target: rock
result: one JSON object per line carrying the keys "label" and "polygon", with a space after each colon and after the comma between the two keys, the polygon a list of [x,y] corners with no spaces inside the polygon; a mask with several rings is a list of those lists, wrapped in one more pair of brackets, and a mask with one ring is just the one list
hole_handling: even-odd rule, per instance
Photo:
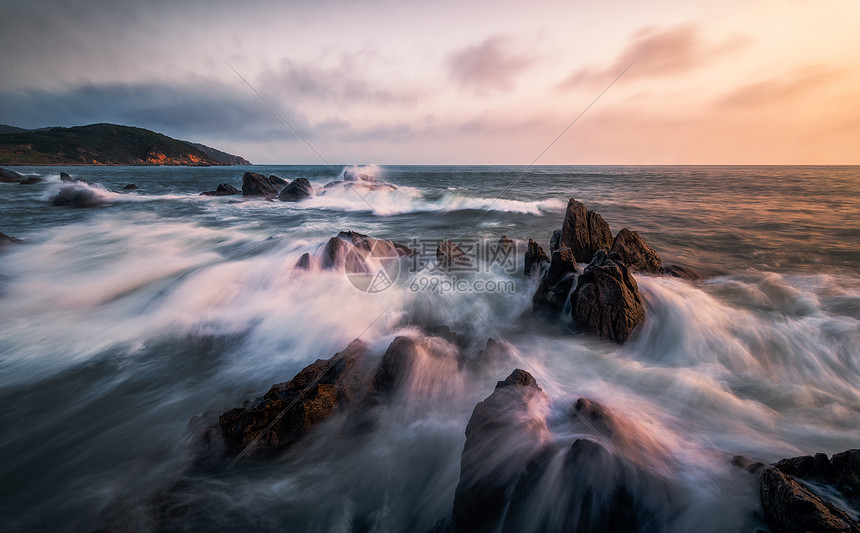
{"label": "rock", "polygon": [[771,467],[764,470],[761,477],[760,494],[762,505],[766,519],[775,533],[816,533],[833,532],[860,533],[860,527],[849,514],[818,496],[777,467]]}
{"label": "rock", "polygon": [[24,176],[17,172],[1,168],[0,169],[0,182],[9,183],[20,183],[24,178]]}
{"label": "rock", "polygon": [[674,264],[676,265],[668,265],[662,269],[664,274],[690,281],[696,281],[703,278],[703,275],[687,265]]}
{"label": "rock", "polygon": [[52,200],[52,205],[57,206],[66,206],[74,208],[84,208],[97,207],[103,205],[105,201],[104,197],[92,189],[83,185],[73,184],[68,184],[61,187],[59,192]]}
{"label": "rock", "polygon": [[441,359],[445,356],[437,351],[430,349],[426,342],[419,339],[401,336],[394,339],[382,357],[382,361],[373,381],[373,391],[384,397],[389,397],[394,394],[420,373],[421,358],[426,354],[431,357]]}
{"label": "rock", "polygon": [[229,184],[219,184],[214,191],[208,191],[200,193],[200,195],[209,196],[224,196],[237,195],[242,194],[242,191]]}
{"label": "rock", "polygon": [[270,199],[274,198],[278,195],[279,189],[276,185],[271,182],[270,179],[260,174],[252,172],[247,172],[243,176],[242,193],[244,197],[258,197]]}
{"label": "rock", "polygon": [[268,178],[269,183],[273,185],[276,188],[281,189],[289,184],[289,181],[275,175],[269,175]]}
{"label": "rock", "polygon": [[632,272],[642,272],[654,274],[663,274],[660,256],[646,243],[637,232],[624,228],[618,232],[612,245],[610,253],[617,253]]}
{"label": "rock", "polygon": [[575,275],[578,270],[578,266],[569,248],[562,248],[553,252],[549,267],[543,277],[532,299],[533,305],[533,312],[541,314],[549,318],[557,318],[562,313],[575,280]]}
{"label": "rock", "polygon": [[139,187],[134,184],[126,184],[128,185],[124,186],[122,190],[137,190]]}
{"label": "rock", "polygon": [[460,479],[455,492],[451,523],[451,533],[468,532],[491,532],[499,530],[510,495],[520,475],[521,468],[503,468],[504,460],[500,455],[500,445],[506,448],[505,455],[514,458],[522,457],[527,460],[541,450],[540,434],[545,428],[545,422],[534,418],[529,408],[533,401],[546,401],[546,396],[529,373],[517,368],[503,381],[498,382],[494,391],[488,398],[476,405],[466,428],[466,440],[462,454]]}
{"label": "rock", "polygon": [[637,284],[629,270],[615,253],[610,256],[602,249],[596,252],[591,262],[577,281],[576,287],[570,298],[573,321],[575,325],[583,330],[620,344],[625,342],[636,327],[644,321],[645,315]]}
{"label": "rock", "polygon": [[60,178],[62,182],[72,182],[74,181],[68,173],[61,171],[60,174]]}
{"label": "rock", "polygon": [[296,179],[282,190],[278,196],[278,200],[285,202],[296,202],[311,196],[313,193],[313,189],[309,181],[305,178],[300,178]]}
{"label": "rock", "polygon": [[472,260],[467,253],[462,250],[458,245],[451,241],[443,241],[437,246],[436,253],[436,259],[438,267],[442,270],[447,271],[470,270],[474,265]]}
{"label": "rock", "polygon": [[309,270],[310,268],[311,258],[310,254],[306,252],[299,259],[295,265],[293,269]]}
{"label": "rock", "polygon": [[545,264],[549,263],[549,260],[543,250],[537,242],[531,239],[529,239],[527,248],[524,259],[524,269],[523,273],[525,277],[541,273]]}
{"label": "rock", "polygon": [[20,181],[19,184],[27,185],[41,183],[45,181],[44,179],[38,177],[32,176],[31,176]]}
{"label": "rock", "polygon": [[9,236],[1,232],[0,233],[0,248],[2,248],[12,244],[17,244],[23,242],[19,239],[14,237]]}
{"label": "rock", "polygon": [[551,238],[550,243],[550,251],[551,253],[561,248],[561,234],[562,234],[561,230],[555,230]]}
{"label": "rock", "polygon": [[601,215],[591,210],[587,210],[585,204],[571,198],[567,206],[559,243],[559,247],[566,247],[570,248],[577,262],[588,262],[598,250],[609,250],[613,240],[610,228]]}
{"label": "rock", "polygon": [[775,464],[776,468],[788,475],[810,482],[831,486],[842,494],[847,501],[856,507],[860,508],[860,449],[852,449],[834,455],[829,459],[824,453],[819,453],[812,456],[804,456],[781,460]]}
{"label": "rock", "polygon": [[367,259],[371,257],[378,258],[392,258],[413,255],[415,252],[406,246],[398,244],[388,240],[376,239],[360,233],[351,231],[345,231],[330,239],[326,244],[322,253],[322,268],[328,270],[342,268],[346,268],[347,272],[361,272],[365,270],[364,265]]}
{"label": "rock", "polygon": [[514,249],[515,246],[513,241],[505,235],[503,235],[496,244],[502,252],[506,254],[511,253]]}
{"label": "rock", "polygon": [[227,456],[236,456],[249,446],[248,455],[260,457],[272,456],[294,444],[315,427],[346,407],[358,403],[368,394],[369,370],[363,363],[367,348],[363,342],[355,340],[345,349],[327,360],[319,360],[306,367],[289,382],[273,386],[265,395],[246,407],[233,409],[220,416],[217,425],[210,427],[204,435],[203,441],[211,452],[220,451]]}
{"label": "rock", "polygon": [[732,458],[731,463],[732,465],[737,467],[742,468],[750,473],[755,473],[763,467],[765,466],[764,463],[756,461],[755,462],[748,458],[741,455],[737,455]]}

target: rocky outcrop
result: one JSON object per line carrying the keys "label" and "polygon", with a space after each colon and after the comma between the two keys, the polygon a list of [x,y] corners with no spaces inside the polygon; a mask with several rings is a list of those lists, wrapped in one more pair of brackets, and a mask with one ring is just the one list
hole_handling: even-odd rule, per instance
{"label": "rocky outcrop", "polygon": [[20,181],[19,184],[26,185],[37,184],[46,181],[42,178],[34,176],[30,176]]}
{"label": "rocky outcrop", "polygon": [[291,182],[282,190],[278,196],[278,200],[285,202],[297,202],[313,195],[313,189],[309,181],[305,178],[300,177]]}
{"label": "rocky outcrop", "polygon": [[577,281],[576,287],[570,298],[573,322],[579,329],[622,344],[628,339],[635,328],[644,321],[645,315],[637,284],[629,270],[616,254],[609,255],[603,250],[599,250]]}
{"label": "rocky outcrop", "polygon": [[609,226],[599,214],[591,210],[587,210],[585,204],[571,198],[568,203],[558,246],[570,248],[577,262],[588,262],[598,250],[609,250],[613,242],[612,234]]}
{"label": "rocky outcrop", "polygon": [[512,253],[515,249],[515,245],[513,241],[505,235],[504,235],[499,238],[497,245],[503,254],[508,254]]}
{"label": "rocky outcrop", "polygon": [[472,258],[456,244],[451,241],[443,241],[437,246],[436,255],[437,266],[442,270],[447,271],[468,270],[473,268]]}
{"label": "rocky outcrop", "polygon": [[[762,505],[765,516],[775,533],[841,531],[855,533],[860,532],[860,523],[845,510],[839,507],[838,502],[824,498],[821,494],[839,494],[840,499],[855,509],[860,508],[860,449],[854,449],[835,454],[830,458],[820,453],[813,456],[804,456],[781,460],[763,472],[760,486]],[[810,487],[826,488],[824,493],[816,493]]]}
{"label": "rocky outcrop", "polygon": [[65,183],[68,182],[72,182],[74,181],[69,174],[63,171],[60,172],[60,177],[61,181]]}
{"label": "rocky outcrop", "polygon": [[361,272],[365,270],[364,265],[367,260],[372,257],[377,259],[402,257],[416,253],[406,246],[388,240],[378,239],[353,231],[344,231],[329,240],[323,248],[321,262],[322,268],[328,270],[344,268],[349,272]]}
{"label": "rocky outcrop", "polygon": [[561,247],[561,234],[562,234],[561,230],[555,230],[552,235],[550,242],[550,251],[551,253],[557,250]]}
{"label": "rocky outcrop", "polygon": [[524,258],[524,268],[523,273],[526,277],[542,273],[545,264],[549,263],[549,260],[543,250],[537,242],[531,239],[529,239]]}
{"label": "rocky outcrop", "polygon": [[219,184],[215,190],[211,191],[206,191],[199,194],[205,196],[225,196],[238,195],[242,194],[242,190],[228,184]]}
{"label": "rocky outcrop", "polygon": [[285,179],[275,175],[269,175],[268,180],[275,188],[281,189],[289,184],[289,181]]}
{"label": "rocky outcrop", "polygon": [[68,184],[62,186],[58,194],[53,198],[51,202],[53,206],[65,206],[75,208],[88,208],[102,206],[105,202],[105,198],[93,189],[79,184]]}
{"label": "rocky outcrop", "polygon": [[450,519],[438,529],[453,532],[547,532],[580,531],[596,533],[623,531],[660,531],[671,517],[669,510],[678,503],[677,488],[659,473],[669,468],[668,451],[655,443],[647,433],[597,402],[585,399],[578,400],[562,433],[588,435],[570,442],[554,437],[546,422],[548,399],[529,372],[518,369],[496,386],[495,391],[475,408],[466,430],[466,439],[461,460],[461,472]]}
{"label": "rocky outcrop", "polygon": [[217,424],[206,431],[203,439],[210,453],[217,452],[227,456],[236,456],[247,448],[247,455],[261,457],[272,456],[294,444],[316,426],[346,407],[357,403],[367,396],[370,371],[362,361],[368,348],[363,342],[355,340],[344,350],[327,360],[319,360],[306,367],[291,380],[274,386],[263,396],[247,406],[230,410],[219,417]]}
{"label": "rocky outcrop", "polygon": [[260,174],[252,172],[247,172],[243,175],[242,192],[244,197],[271,199],[277,197],[280,190],[280,186],[269,178]]}
{"label": "rocky outcrop", "polygon": [[853,533],[860,533],[860,526],[848,513],[820,497],[777,468],[768,468],[762,473],[760,494],[765,516],[775,533],[832,533],[836,532]]}
{"label": "rocky outcrop", "polygon": [[562,248],[553,252],[549,267],[543,277],[533,297],[533,312],[543,315],[549,318],[557,317],[562,313],[575,280],[578,266],[569,248]]}
{"label": "rocky outcrop", "polygon": [[18,183],[25,178],[24,176],[17,172],[1,168],[0,169],[0,182],[7,183]]}
{"label": "rocky outcrop", "polygon": [[641,272],[653,274],[662,274],[661,258],[641,237],[637,232],[624,228],[615,236],[610,252],[618,254],[624,264],[633,272]]}

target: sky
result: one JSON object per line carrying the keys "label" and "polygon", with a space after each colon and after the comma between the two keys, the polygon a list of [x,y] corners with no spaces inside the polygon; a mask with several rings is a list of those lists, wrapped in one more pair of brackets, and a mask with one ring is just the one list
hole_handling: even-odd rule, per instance
{"label": "sky", "polygon": [[278,1],[271,0],[33,1],[0,1],[0,123],[30,128],[107,122],[139,126],[241,155],[260,164],[531,164],[860,164],[860,3],[856,0],[796,0],[510,1],[474,2],[439,0],[433,2],[316,0]]}

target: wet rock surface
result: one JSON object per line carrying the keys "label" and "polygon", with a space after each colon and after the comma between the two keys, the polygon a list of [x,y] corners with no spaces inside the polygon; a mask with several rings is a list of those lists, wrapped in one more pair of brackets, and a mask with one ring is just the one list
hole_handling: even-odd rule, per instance
{"label": "wet rock surface", "polygon": [[92,189],[82,185],[76,184],[69,184],[61,186],[59,193],[50,201],[53,206],[63,206],[75,208],[89,208],[101,206],[105,203],[105,198],[97,192]]}
{"label": "wet rock surface", "polygon": [[22,174],[11,170],[0,168],[0,182],[9,183],[18,183],[25,178]]}
{"label": "wet rock surface", "polygon": [[278,200],[285,202],[296,202],[312,196],[313,193],[313,189],[309,181],[305,178],[300,177],[287,185],[281,191],[278,196]]}
{"label": "wet rock surface", "polygon": [[549,263],[549,259],[544,251],[538,243],[532,239],[529,239],[524,258],[524,268],[523,273],[525,277],[541,274],[545,265]]}
{"label": "wet rock surface", "polygon": [[660,257],[641,237],[637,232],[624,228],[617,233],[611,248],[610,254],[614,253],[618,255],[623,263],[633,272],[641,272],[653,274],[662,274],[663,270]]}
{"label": "wet rock surface", "polygon": [[570,298],[572,316],[575,327],[608,340],[623,343],[628,339],[635,328],[645,320],[645,314],[637,284],[630,271],[616,254],[609,255],[603,250],[599,250],[577,281],[576,287]]}
{"label": "wet rock surface", "polygon": [[578,270],[578,266],[569,248],[561,248],[553,252],[549,267],[543,277],[532,299],[534,312],[550,318],[558,316],[562,313],[575,280]]}
{"label": "wet rock surface", "polygon": [[281,188],[280,182],[275,182],[268,177],[252,172],[247,172],[243,175],[242,192],[243,197],[272,199],[277,196]]}
{"label": "wet rock surface", "polygon": [[568,203],[558,245],[560,247],[566,247],[571,250],[577,262],[588,262],[598,250],[609,250],[613,242],[612,234],[610,228],[601,215],[587,208],[583,203],[571,198]]}
{"label": "wet rock surface", "polygon": [[206,191],[199,194],[205,196],[227,196],[238,195],[242,194],[242,190],[228,184],[219,184],[215,190],[211,191]]}

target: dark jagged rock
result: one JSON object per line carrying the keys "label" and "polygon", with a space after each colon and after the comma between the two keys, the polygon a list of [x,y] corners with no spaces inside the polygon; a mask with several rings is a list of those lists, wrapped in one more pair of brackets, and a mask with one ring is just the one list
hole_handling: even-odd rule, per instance
{"label": "dark jagged rock", "polygon": [[260,174],[252,172],[246,172],[243,176],[242,191],[243,197],[258,197],[270,199],[274,198],[278,195],[279,187],[272,183],[269,178]]}
{"label": "dark jagged rock", "polygon": [[617,253],[632,272],[642,272],[656,274],[662,274],[661,258],[641,237],[637,232],[624,228],[617,233],[611,248],[610,253]]}
{"label": "dark jagged rock", "polygon": [[736,455],[731,459],[730,463],[734,466],[741,468],[751,473],[755,473],[763,467],[765,466],[764,463],[758,461],[754,461],[744,456],[740,455]]}
{"label": "dark jagged rock", "polygon": [[61,181],[65,183],[68,182],[72,182],[74,181],[69,174],[63,171],[60,172],[60,177]]}
{"label": "dark jagged rock", "polygon": [[200,195],[207,196],[225,196],[238,195],[242,194],[242,190],[228,184],[219,184],[216,189],[212,191],[208,191],[200,193]]}
{"label": "dark jagged rock", "polygon": [[696,281],[703,278],[702,274],[701,274],[694,269],[688,266],[675,264],[676,265],[668,265],[662,269],[664,274],[690,281]]}
{"label": "dark jagged rock", "polygon": [[68,184],[62,186],[58,194],[52,200],[52,205],[57,206],[66,206],[74,208],[84,208],[97,207],[103,205],[105,201],[104,197],[99,194],[95,191],[87,187],[75,184]]}
{"label": "dark jagged rock", "polygon": [[461,341],[458,335],[447,326],[443,325],[424,328],[425,333],[431,336],[441,338],[453,345],[459,345]]}
{"label": "dark jagged rock", "polygon": [[122,188],[124,189],[122,190],[137,190],[139,187],[137,185],[133,184],[128,184]]}
{"label": "dark jagged rock", "polygon": [[637,284],[629,270],[615,253],[610,256],[603,250],[598,250],[591,262],[577,281],[577,286],[570,298],[574,324],[583,330],[609,340],[624,344],[634,329],[644,321],[645,315]]}
{"label": "dark jagged rock", "polygon": [[296,179],[282,190],[278,196],[278,200],[285,202],[296,202],[311,196],[313,193],[313,189],[309,181],[305,178],[300,177]]}
{"label": "dark jagged rock", "polygon": [[362,363],[367,349],[363,342],[355,340],[344,350],[327,360],[319,360],[306,367],[289,382],[273,386],[265,395],[246,407],[233,409],[220,416],[217,425],[209,428],[204,435],[203,441],[211,453],[220,451],[227,456],[235,456],[250,446],[248,454],[252,456],[271,456],[289,447],[315,427],[341,410],[364,399],[368,395],[369,369]]}
{"label": "dark jagged rock", "polygon": [[484,349],[480,350],[474,358],[467,362],[473,369],[487,364],[491,364],[509,360],[512,354],[507,345],[496,341],[492,338],[488,338]]}
{"label": "dark jagged rock", "polygon": [[451,241],[443,241],[437,246],[436,253],[436,260],[439,268],[446,271],[457,270],[467,270],[472,268],[473,264],[472,260],[467,253],[462,250],[458,245]]}
{"label": "dark jagged rock", "polygon": [[562,234],[561,230],[555,230],[552,235],[550,242],[550,251],[551,253],[561,248],[561,234]]}
{"label": "dark jagged rock", "polygon": [[860,527],[848,513],[823,499],[801,484],[777,467],[770,467],[763,472],[761,478],[760,495],[765,516],[775,533],[820,533],[829,532],[860,533]]}
{"label": "dark jagged rock", "polygon": [[840,492],[846,500],[860,509],[860,449],[852,449],[844,452],[838,453],[829,458],[824,453],[819,453],[812,456],[804,456],[781,460],[774,465],[779,470],[791,476],[807,481],[831,486]]}
{"label": "dark jagged rock", "polygon": [[497,244],[501,251],[505,253],[511,253],[514,249],[514,242],[504,234],[499,240]]}
{"label": "dark jagged rock", "polygon": [[538,288],[533,296],[533,311],[548,317],[559,317],[566,303],[574,282],[578,266],[569,248],[562,248],[553,252],[549,267],[544,275]]}
{"label": "dark jagged rock", "polygon": [[[462,455],[460,480],[455,492],[454,504],[451,519],[451,529],[452,533],[467,532],[488,532],[497,531],[501,525],[510,494],[519,478],[521,468],[492,468],[488,471],[483,467],[488,458],[498,454],[499,444],[522,447],[520,455],[528,459],[541,449],[538,433],[543,429],[543,421],[535,421],[529,414],[529,405],[537,396],[545,400],[545,395],[531,375],[524,370],[516,369],[505,380],[497,383],[495,390],[488,398],[477,404],[466,428],[466,441]],[[533,440],[521,437],[535,433]],[[515,441],[510,439],[519,435]],[[510,454],[514,458],[519,454]]]}
{"label": "dark jagged rock", "polygon": [[545,264],[549,263],[549,260],[543,250],[537,242],[531,239],[529,239],[524,258],[524,268],[523,273],[525,277],[541,273]]}
{"label": "dark jagged rock", "polygon": [[17,172],[1,168],[0,169],[0,182],[9,183],[20,183],[24,178],[24,176]]}
{"label": "dark jagged rock", "polygon": [[40,183],[44,182],[45,180],[39,177],[31,176],[20,181],[19,184],[26,185],[28,185]]}
{"label": "dark jagged rock", "polygon": [[308,270],[310,269],[311,258],[310,254],[306,252],[299,259],[294,267],[295,269]]}
{"label": "dark jagged rock", "polygon": [[271,184],[277,188],[282,188],[288,185],[289,181],[283,178],[279,177],[275,175],[268,175],[268,179]]}
{"label": "dark jagged rock", "polygon": [[588,262],[598,250],[609,250],[613,240],[610,228],[601,215],[591,210],[587,210],[585,204],[571,198],[567,207],[558,246],[570,248],[577,262]]}

